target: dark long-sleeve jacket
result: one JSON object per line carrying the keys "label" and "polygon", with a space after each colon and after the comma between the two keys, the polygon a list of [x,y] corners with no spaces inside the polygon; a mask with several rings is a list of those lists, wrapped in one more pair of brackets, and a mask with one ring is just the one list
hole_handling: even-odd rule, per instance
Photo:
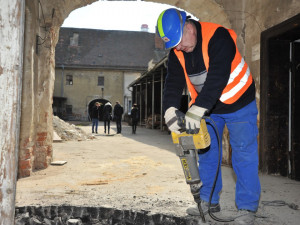
{"label": "dark long-sleeve jacket", "polygon": [[139,121],[140,113],[138,107],[132,107],[131,112],[131,116],[130,114],[132,121],[136,122]]}
{"label": "dark long-sleeve jacket", "polygon": [[110,121],[111,119],[112,109],[112,105],[110,103],[106,103],[103,110],[103,120],[106,121]]}
{"label": "dark long-sleeve jacket", "polygon": [[99,119],[100,111],[100,105],[99,107],[95,106],[94,105],[91,111],[91,118],[94,119]]}
{"label": "dark long-sleeve jacket", "polygon": [[[219,99],[228,81],[231,70],[231,64],[236,52],[235,44],[226,28],[220,27],[216,30],[209,43],[208,50],[209,60],[209,68],[207,72],[204,62],[202,51],[202,43],[201,26],[199,22],[193,20],[197,30],[197,44],[193,52],[189,53],[183,52],[185,59],[185,63],[187,73],[192,82],[200,79],[205,79],[204,86],[196,86],[196,88],[198,95],[194,104],[201,107],[208,109],[210,112],[219,114],[235,112],[251,102],[255,99],[255,87],[254,80],[248,89],[237,101],[232,104],[228,104],[222,103]],[[180,104],[183,90],[186,84],[184,72],[173,50],[171,48],[168,59],[168,70],[164,90],[163,103],[164,111],[170,107],[180,108]]]}
{"label": "dark long-sleeve jacket", "polygon": [[119,104],[116,104],[114,107],[114,113],[113,111],[114,115],[114,119],[117,120],[121,120],[122,118],[123,111],[123,107]]}

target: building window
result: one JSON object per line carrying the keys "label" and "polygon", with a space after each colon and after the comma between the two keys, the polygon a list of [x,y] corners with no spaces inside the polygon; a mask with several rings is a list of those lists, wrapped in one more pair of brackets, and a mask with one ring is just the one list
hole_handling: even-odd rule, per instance
{"label": "building window", "polygon": [[72,114],[72,105],[66,105],[66,113],[68,114]]}
{"label": "building window", "polygon": [[79,34],[77,33],[73,33],[73,35],[74,36],[70,37],[70,46],[78,46],[78,44]]}
{"label": "building window", "polygon": [[66,85],[73,85],[73,75],[67,75],[66,78]]}
{"label": "building window", "polygon": [[98,86],[104,86],[104,77],[102,76],[98,76]]}

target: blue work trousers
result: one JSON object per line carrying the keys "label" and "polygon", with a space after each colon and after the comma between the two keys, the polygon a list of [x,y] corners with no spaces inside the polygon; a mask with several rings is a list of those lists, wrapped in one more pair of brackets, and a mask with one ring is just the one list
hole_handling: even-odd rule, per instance
{"label": "blue work trousers", "polygon": [[[261,189],[258,173],[258,152],[257,137],[258,133],[257,122],[257,109],[256,102],[255,100],[241,109],[235,112],[226,114],[211,114],[210,117],[216,124],[220,138],[222,143],[222,136],[225,124],[228,128],[231,148],[232,148],[232,166],[237,178],[236,183],[235,201],[238,209],[244,209],[254,211],[256,211],[258,207]],[[211,143],[210,150],[203,154],[199,154],[199,173],[203,184],[200,190],[200,196],[204,201],[208,202],[212,188],[217,168],[219,148],[216,131],[212,122],[206,118],[208,131],[211,138]],[[222,181],[221,168],[220,168],[214,192],[212,198],[212,203],[218,203],[222,186]],[[222,144],[221,145],[221,160],[222,158]]]}
{"label": "blue work trousers", "polygon": [[92,132],[95,132],[93,131],[98,132],[98,118],[92,118]]}

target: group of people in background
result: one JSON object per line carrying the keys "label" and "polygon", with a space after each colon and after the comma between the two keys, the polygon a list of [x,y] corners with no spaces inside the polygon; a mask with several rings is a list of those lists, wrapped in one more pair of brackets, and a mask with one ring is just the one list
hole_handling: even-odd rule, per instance
{"label": "group of people in background", "polygon": [[[105,133],[110,134],[110,121],[113,120],[116,122],[117,132],[117,134],[120,134],[122,130],[122,116],[124,112],[124,110],[122,106],[119,101],[117,101],[113,109],[112,106],[110,102],[105,103],[103,110],[104,132]],[[96,102],[91,111],[92,129],[92,133],[94,133],[98,134],[98,123],[100,118],[101,108],[102,103]],[[131,110],[131,116],[132,130],[132,134],[136,134],[136,129],[139,119],[139,110],[137,106],[137,104],[133,104],[133,106]]]}

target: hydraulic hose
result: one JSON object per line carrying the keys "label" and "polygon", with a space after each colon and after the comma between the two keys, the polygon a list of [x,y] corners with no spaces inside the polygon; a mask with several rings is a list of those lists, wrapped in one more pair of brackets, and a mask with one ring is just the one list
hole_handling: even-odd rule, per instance
{"label": "hydraulic hose", "polygon": [[221,140],[216,123],[215,122],[213,119],[207,116],[202,117],[205,119],[207,119],[212,122],[212,124],[216,132],[217,137],[218,141],[218,164],[215,177],[214,180],[211,192],[209,197],[208,208],[208,213],[212,219],[213,219],[219,222],[230,222],[234,221],[234,218],[220,218],[216,216],[212,213],[210,209],[211,207],[211,202],[214,190],[215,190],[217,180],[220,168],[221,156]]}

